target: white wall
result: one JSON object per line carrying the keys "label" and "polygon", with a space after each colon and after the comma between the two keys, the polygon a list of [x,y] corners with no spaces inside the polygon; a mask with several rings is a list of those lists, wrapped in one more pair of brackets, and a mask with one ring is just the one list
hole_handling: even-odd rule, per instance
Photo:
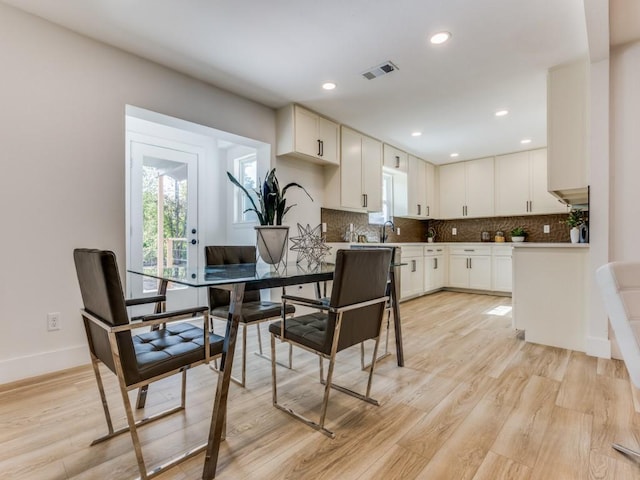
{"label": "white wall", "polygon": [[615,48],[611,53],[611,89],[610,93],[611,107],[610,133],[611,137],[611,160],[610,171],[611,177],[610,230],[610,260],[640,260],[640,252],[638,241],[640,237],[640,67],[640,41]]}
{"label": "white wall", "polygon": [[[0,325],[0,383],[7,382],[88,362],[86,343],[78,312],[81,302],[72,257],[72,249],[82,246],[114,249],[124,266],[125,240],[125,105],[129,104],[262,141],[275,145],[275,113],[271,109],[215,88],[147,61],[77,35],[0,3],[0,30],[3,40],[0,49],[1,88],[0,93],[0,144],[2,148],[0,203],[3,207],[3,220],[0,224],[0,250],[2,257],[0,280]],[[61,312],[62,328],[59,332],[46,332],[46,312]]]}

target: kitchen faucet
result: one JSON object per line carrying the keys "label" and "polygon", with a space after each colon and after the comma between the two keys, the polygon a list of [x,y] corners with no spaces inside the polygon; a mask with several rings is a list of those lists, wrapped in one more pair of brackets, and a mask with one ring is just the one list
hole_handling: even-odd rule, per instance
{"label": "kitchen faucet", "polygon": [[385,243],[387,239],[386,228],[387,225],[390,225],[393,230],[395,230],[395,226],[393,222],[391,221],[387,221],[381,226],[380,239],[381,243]]}

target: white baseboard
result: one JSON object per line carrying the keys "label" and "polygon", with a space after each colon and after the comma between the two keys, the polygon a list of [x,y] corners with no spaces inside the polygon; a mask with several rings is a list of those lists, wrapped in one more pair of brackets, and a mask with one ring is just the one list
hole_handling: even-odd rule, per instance
{"label": "white baseboard", "polygon": [[609,339],[594,337],[587,337],[586,354],[590,356],[609,359],[611,358],[611,343]]}
{"label": "white baseboard", "polygon": [[89,351],[87,345],[80,345],[64,349],[46,352],[20,357],[0,360],[0,384],[10,383],[28,378],[74,367],[84,365],[90,363]]}

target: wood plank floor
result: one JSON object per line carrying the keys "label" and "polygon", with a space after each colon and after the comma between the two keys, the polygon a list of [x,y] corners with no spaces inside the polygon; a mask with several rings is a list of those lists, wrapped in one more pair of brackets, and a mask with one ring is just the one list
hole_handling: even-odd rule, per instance
{"label": "wood plank floor", "polygon": [[[230,392],[227,437],[221,449],[217,479],[468,479],[479,480],[514,479],[640,479],[640,465],[611,449],[613,440],[640,451],[640,414],[634,408],[634,392],[621,361],[596,359],[576,352],[524,343],[511,328],[510,304],[511,298],[448,292],[441,292],[402,304],[406,367],[397,368],[394,355],[378,363],[372,393],[382,404],[378,408],[337,392],[332,392],[327,425],[338,435],[332,440],[298,422],[271,406],[270,363],[250,354],[246,390],[232,384]],[[0,479],[134,479],[138,474],[130,437],[126,434],[91,448],[88,444],[106,430],[93,374],[88,366],[0,388]],[[204,365],[189,372],[187,410],[139,430],[147,462],[153,465],[203,441],[207,435],[217,375]],[[318,413],[322,395],[317,372],[317,359],[308,353],[295,350],[293,371],[278,367],[280,400],[303,412]],[[335,381],[364,388],[367,375],[360,370],[359,348],[340,353]],[[179,378],[162,380],[151,388],[145,412],[152,413],[179,401]],[[203,453],[160,476],[160,480],[200,479]],[[114,376],[105,370],[105,384],[116,423],[124,425],[124,414]],[[257,346],[254,326],[249,330],[252,351]],[[280,348],[282,360],[286,358],[286,348]]]}

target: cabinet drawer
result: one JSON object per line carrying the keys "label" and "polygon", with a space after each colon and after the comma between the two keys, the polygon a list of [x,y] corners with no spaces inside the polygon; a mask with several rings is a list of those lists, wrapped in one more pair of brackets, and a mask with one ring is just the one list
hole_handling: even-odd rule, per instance
{"label": "cabinet drawer", "polygon": [[508,246],[494,246],[493,248],[493,252],[494,256],[512,256],[512,247]]}
{"label": "cabinet drawer", "polygon": [[491,255],[491,246],[474,246],[470,245],[470,246],[451,247],[450,252],[453,255],[464,255],[468,256],[477,255]]}
{"label": "cabinet drawer", "polygon": [[404,260],[405,258],[412,257],[422,257],[423,255],[423,246],[402,246],[401,249],[401,259]]}
{"label": "cabinet drawer", "polygon": [[435,247],[427,246],[429,247],[424,247],[424,256],[440,255],[444,253],[445,251],[445,247]]}

